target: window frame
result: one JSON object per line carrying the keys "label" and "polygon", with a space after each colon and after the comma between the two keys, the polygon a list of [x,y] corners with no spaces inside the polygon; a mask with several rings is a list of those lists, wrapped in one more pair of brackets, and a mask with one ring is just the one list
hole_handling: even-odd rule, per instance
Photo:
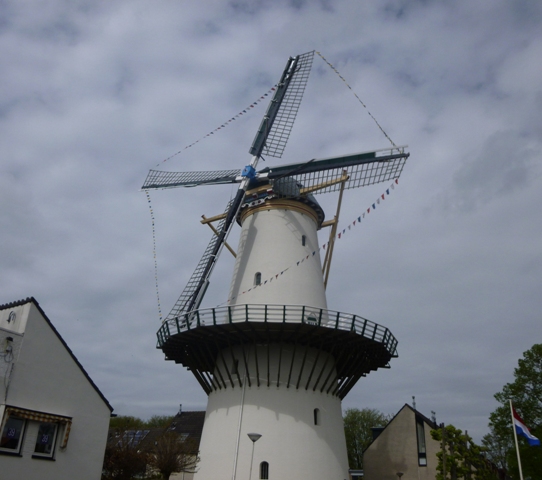
{"label": "window frame", "polygon": [[416,414],[416,430],[417,444],[418,462],[418,466],[427,467],[427,445],[425,435],[425,427],[423,419]]}
{"label": "window frame", "polygon": [[263,461],[260,463],[259,474],[259,479],[262,480],[268,480],[269,478],[269,464],[267,461]]}
{"label": "window frame", "polygon": [[0,434],[0,445],[2,440],[4,437],[4,431],[8,429],[9,421],[13,420],[22,422],[18,439],[18,443],[16,448],[12,448],[0,446],[0,450],[0,454],[22,456],[21,452],[24,438],[27,426],[27,419],[22,418],[15,416],[9,416],[5,422],[3,431]]}
{"label": "window frame", "polygon": [[[32,454],[32,458],[39,459],[45,459],[54,460],[56,450],[56,446],[59,432],[60,428],[58,423],[54,422],[35,422],[38,423],[38,429],[34,446],[34,450]],[[50,452],[39,452],[35,450],[44,442],[38,443],[40,438],[40,433],[43,426],[53,426],[54,428],[53,433],[46,436],[52,436],[52,440],[50,443]],[[46,443],[49,444],[49,441]]]}
{"label": "window frame", "polygon": [[313,415],[314,425],[316,426],[320,426],[321,424],[321,416],[320,409],[316,408],[313,411]]}

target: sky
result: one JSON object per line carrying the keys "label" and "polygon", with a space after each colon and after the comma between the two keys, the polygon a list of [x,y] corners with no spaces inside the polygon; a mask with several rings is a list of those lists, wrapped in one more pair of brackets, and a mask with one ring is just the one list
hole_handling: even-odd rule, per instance
{"label": "sky", "polygon": [[[230,185],[151,191],[155,241],[148,200],[141,187],[150,168],[177,171],[243,168],[250,159],[248,151],[267,104],[260,100],[279,79],[288,57],[316,50],[340,73],[344,81],[317,54],[301,108],[282,159],[266,159],[273,165],[390,147],[389,142],[368,112],[397,145],[407,145],[411,154],[396,188],[353,228],[346,228],[389,187],[389,183],[346,191],[339,227],[347,230],[336,245],[327,294],[329,309],[356,314],[389,328],[398,340],[398,355],[390,365],[360,380],[343,402],[343,408],[374,408],[391,415],[414,397],[419,411],[462,429],[478,440],[487,432],[488,416],[498,405],[492,396],[512,379],[518,358],[541,338],[542,202],[540,154],[542,139],[542,3],[528,0],[432,1],[399,0],[273,1],[27,1],[0,1],[0,144],[0,305],[34,296],[118,415],[173,415],[179,410],[205,410],[206,396],[190,372],[170,361],[156,347],[156,332],[160,326],[153,251],[156,255],[161,314],[165,317],[181,292],[212,234],[199,218],[219,214],[235,190]],[[203,307],[225,303],[234,262],[225,251],[214,273]],[[332,195],[319,197],[328,219],[334,215],[337,198]],[[216,130],[248,107],[249,112]],[[235,247],[238,227],[229,238]],[[321,231],[321,244],[329,233]]]}

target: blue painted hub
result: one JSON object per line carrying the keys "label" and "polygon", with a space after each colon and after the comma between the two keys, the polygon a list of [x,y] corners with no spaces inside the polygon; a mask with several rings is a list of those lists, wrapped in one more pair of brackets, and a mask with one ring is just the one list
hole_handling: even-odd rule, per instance
{"label": "blue painted hub", "polygon": [[253,166],[249,165],[245,166],[241,173],[241,176],[250,179],[252,179],[256,178],[256,171]]}

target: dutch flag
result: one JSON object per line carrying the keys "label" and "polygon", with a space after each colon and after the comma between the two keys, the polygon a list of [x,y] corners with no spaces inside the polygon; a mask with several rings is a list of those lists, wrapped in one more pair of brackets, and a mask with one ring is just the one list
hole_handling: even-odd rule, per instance
{"label": "dutch flag", "polygon": [[513,407],[512,407],[514,426],[515,430],[518,435],[521,435],[526,438],[530,446],[540,446],[541,444],[540,440],[536,437],[531,434],[528,428]]}

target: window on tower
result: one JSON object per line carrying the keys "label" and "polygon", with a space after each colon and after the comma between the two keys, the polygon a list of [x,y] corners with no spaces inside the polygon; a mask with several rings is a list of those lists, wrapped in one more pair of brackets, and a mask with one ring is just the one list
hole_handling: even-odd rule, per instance
{"label": "window on tower", "polygon": [[239,372],[238,368],[239,364],[239,360],[234,358],[232,364],[231,373],[234,374],[238,374]]}
{"label": "window on tower", "polygon": [[262,278],[261,272],[256,272],[254,279],[254,285],[256,286],[261,284],[261,276]]}
{"label": "window on tower", "polygon": [[314,425],[320,425],[321,423],[320,414],[320,410],[317,408],[315,408],[313,413],[314,417]]}
{"label": "window on tower", "polygon": [[262,480],[268,480],[269,478],[269,466],[268,462],[264,462],[266,461],[260,463],[260,477],[258,477]]}
{"label": "window on tower", "polygon": [[302,246],[306,246],[306,236],[304,235],[302,235],[301,239],[302,243]]}

